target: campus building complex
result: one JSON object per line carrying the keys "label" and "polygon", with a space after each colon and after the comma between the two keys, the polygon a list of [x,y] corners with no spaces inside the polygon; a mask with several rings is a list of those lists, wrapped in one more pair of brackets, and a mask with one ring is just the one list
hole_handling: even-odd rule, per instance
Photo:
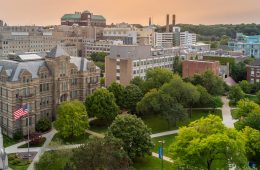
{"label": "campus building complex", "polygon": [[110,51],[110,55],[105,58],[105,75],[106,81],[105,79],[106,86],[109,86],[112,82],[116,82],[120,83],[124,85],[128,85],[131,79],[135,77],[140,77],[145,80],[145,75],[148,69],[152,68],[161,67],[173,70],[173,64],[175,56],[179,56],[179,52],[180,52],[179,48],[153,48],[149,45],[120,45],[118,46],[112,46]]}
{"label": "campus building complex", "polygon": [[251,83],[259,83],[260,81],[260,59],[256,59],[254,62],[247,66],[247,80]]}
{"label": "campus building complex", "polygon": [[50,120],[54,120],[57,106],[62,102],[70,100],[84,100],[86,96],[92,93],[99,85],[100,69],[93,64],[93,62],[81,57],[76,57],[70,56],[61,46],[57,46],[48,53],[26,53],[9,56],[9,60],[0,60],[0,124],[2,127],[3,133],[11,137],[12,137],[15,132],[20,131],[25,135],[27,134],[27,118],[25,117],[15,121],[12,114],[23,105],[28,103],[29,107],[29,124],[31,133],[35,131],[35,125],[40,118],[45,117],[49,118]]}
{"label": "campus building complex", "polygon": [[106,19],[101,15],[94,15],[89,11],[85,10],[87,11],[81,12],[76,12],[73,14],[65,14],[61,19],[61,25],[66,25],[71,26],[77,24],[75,25],[82,26],[92,26],[105,27],[106,25]]}

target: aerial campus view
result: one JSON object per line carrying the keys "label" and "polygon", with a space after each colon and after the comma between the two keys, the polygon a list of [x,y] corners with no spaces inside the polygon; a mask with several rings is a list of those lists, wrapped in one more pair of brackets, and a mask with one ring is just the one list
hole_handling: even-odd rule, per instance
{"label": "aerial campus view", "polygon": [[0,0],[0,170],[256,170],[260,168],[260,0],[245,1],[229,0],[200,0],[194,1],[182,0],[56,0]]}

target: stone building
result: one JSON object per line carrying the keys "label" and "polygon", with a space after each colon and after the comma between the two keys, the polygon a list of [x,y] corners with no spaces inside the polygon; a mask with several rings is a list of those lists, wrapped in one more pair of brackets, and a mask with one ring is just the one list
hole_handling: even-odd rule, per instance
{"label": "stone building", "polygon": [[99,85],[100,69],[93,64],[93,62],[81,57],[74,57],[67,54],[61,46],[57,46],[48,53],[47,55],[43,56],[33,53],[27,53],[18,55],[8,60],[0,60],[0,123],[2,127],[3,133],[11,137],[12,137],[15,132],[22,131],[25,136],[27,133],[27,118],[25,117],[15,121],[13,117],[13,113],[24,104],[29,104],[29,113],[30,115],[29,120],[30,132],[35,132],[35,125],[40,118],[45,117],[49,118],[50,120],[54,120],[57,106],[62,102],[72,100],[84,100],[86,96],[92,93]]}

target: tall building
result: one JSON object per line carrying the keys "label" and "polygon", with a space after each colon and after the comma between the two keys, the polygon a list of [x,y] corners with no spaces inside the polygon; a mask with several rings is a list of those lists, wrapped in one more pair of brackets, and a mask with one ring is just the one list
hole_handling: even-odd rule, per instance
{"label": "tall building", "polygon": [[81,13],[80,12],[76,12],[73,14],[65,14],[61,19],[61,25],[66,25],[71,26],[77,24],[75,25],[84,26],[92,26],[105,27],[106,25],[106,19],[101,15],[94,15],[90,12],[86,10],[87,11],[85,11]]}
{"label": "tall building", "polygon": [[153,46],[156,47],[164,47],[168,48],[169,47],[173,47],[174,41],[174,36],[173,32],[165,32],[161,33],[157,32],[154,35],[154,42]]}
{"label": "tall building", "polygon": [[112,82],[116,82],[120,83],[124,85],[128,85],[131,79],[138,76],[145,80],[145,76],[148,69],[159,67],[167,68],[173,71],[173,63],[175,56],[179,56],[179,48],[153,48],[149,45],[122,45],[120,46],[112,46],[110,50],[110,55],[106,56],[105,61],[105,70],[106,86],[109,86]]}
{"label": "tall building", "polygon": [[110,49],[112,45],[123,45],[123,41],[119,40],[98,40],[100,41],[91,42],[87,42],[85,45],[85,54],[89,56],[90,54],[100,52],[104,52],[109,55],[110,53]]}
{"label": "tall building", "polygon": [[260,58],[260,35],[248,36],[244,35],[240,33],[237,33],[237,35],[236,39],[231,41],[228,43],[228,47],[234,51],[240,52],[244,53],[242,54],[248,56],[253,56],[257,58]]}
{"label": "tall building", "polygon": [[13,55],[7,60],[0,60],[0,81],[1,85],[0,90],[0,124],[2,127],[3,133],[11,137],[12,137],[15,132],[20,131],[25,135],[27,134],[27,118],[25,117],[15,121],[12,114],[24,104],[28,104],[29,108],[30,116],[29,120],[30,132],[34,132],[37,121],[41,118],[45,117],[51,120],[54,120],[57,106],[64,101],[75,100],[84,100],[86,96],[92,93],[99,85],[100,69],[93,64],[93,62],[81,57],[71,57],[61,46],[57,46],[44,56],[37,53],[28,53]]}
{"label": "tall building", "polygon": [[214,74],[218,76],[220,71],[220,66],[219,61],[212,61],[194,60],[186,60],[182,62],[182,77],[184,78],[188,77],[192,77],[196,74],[202,74],[207,71],[209,70],[213,72]]}
{"label": "tall building", "polygon": [[196,44],[197,40],[197,37],[195,33],[190,33],[187,31],[183,32],[180,32],[180,46],[187,46]]}

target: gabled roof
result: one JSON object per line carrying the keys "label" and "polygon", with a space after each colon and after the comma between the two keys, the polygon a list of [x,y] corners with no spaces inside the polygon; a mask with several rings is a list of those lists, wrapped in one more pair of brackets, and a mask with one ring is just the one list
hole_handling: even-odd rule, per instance
{"label": "gabled roof", "polygon": [[69,54],[59,45],[58,45],[50,51],[47,55],[47,57],[55,58],[56,57],[65,56],[69,56]]}

